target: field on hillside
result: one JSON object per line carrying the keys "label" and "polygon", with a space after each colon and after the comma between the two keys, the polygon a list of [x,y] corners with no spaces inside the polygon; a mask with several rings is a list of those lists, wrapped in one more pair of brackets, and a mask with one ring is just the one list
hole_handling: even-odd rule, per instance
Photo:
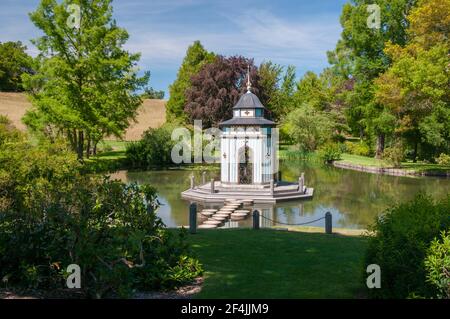
{"label": "field on hillside", "polygon": [[[139,139],[144,131],[150,127],[160,127],[165,121],[165,100],[146,99],[143,104],[139,109],[138,114],[136,119],[136,123],[133,123],[124,135],[124,140],[130,141]],[[5,115],[11,120],[16,127],[22,130],[26,129],[25,125],[20,121],[27,109],[31,107],[31,104],[24,93],[12,93],[0,92],[0,114]]]}

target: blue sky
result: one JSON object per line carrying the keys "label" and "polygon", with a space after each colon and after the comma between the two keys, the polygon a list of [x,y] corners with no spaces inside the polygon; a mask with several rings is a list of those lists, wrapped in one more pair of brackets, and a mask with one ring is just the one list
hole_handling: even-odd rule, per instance
{"label": "blue sky", "polygon": [[[319,72],[327,65],[326,51],[333,49],[341,33],[339,18],[344,0],[226,0],[114,0],[113,4],[115,17],[119,26],[126,28],[131,36],[125,48],[133,52],[141,52],[140,69],[151,71],[152,76],[150,85],[159,90],[168,91],[168,86],[175,79],[177,71],[185,54],[186,49],[194,40],[200,40],[207,49],[223,55],[241,55],[254,58],[257,65],[266,59],[285,66],[291,64],[296,66],[298,78],[308,70]],[[0,0],[0,42],[20,40],[27,45],[30,54],[36,55],[36,50],[29,41],[40,34],[29,19],[28,13],[36,8],[40,0]]]}

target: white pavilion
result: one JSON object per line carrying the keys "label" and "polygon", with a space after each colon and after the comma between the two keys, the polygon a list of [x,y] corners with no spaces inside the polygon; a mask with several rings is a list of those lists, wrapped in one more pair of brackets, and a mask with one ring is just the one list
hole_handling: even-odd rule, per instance
{"label": "white pavilion", "polygon": [[205,174],[200,184],[196,186],[194,176],[191,176],[191,188],[181,193],[184,199],[209,203],[218,203],[231,198],[248,199],[255,203],[276,203],[277,201],[309,198],[313,197],[313,189],[306,187],[303,174],[295,183],[282,181],[278,169],[278,158],[277,149],[278,138],[275,123],[267,118],[267,111],[256,95],[251,92],[251,81],[248,73],[247,84],[247,92],[242,95],[237,103],[233,108],[233,117],[219,124],[222,131],[221,136],[221,168],[220,181],[214,180],[206,181]]}
{"label": "white pavilion", "polygon": [[219,124],[222,131],[221,142],[221,185],[234,187],[237,185],[252,188],[268,185],[273,180],[277,181],[278,166],[277,155],[276,157],[277,141],[275,127],[275,123],[265,118],[267,111],[256,95],[251,92],[251,86],[250,79],[248,79],[247,86],[247,92],[242,95],[238,102],[233,108],[233,118]]}

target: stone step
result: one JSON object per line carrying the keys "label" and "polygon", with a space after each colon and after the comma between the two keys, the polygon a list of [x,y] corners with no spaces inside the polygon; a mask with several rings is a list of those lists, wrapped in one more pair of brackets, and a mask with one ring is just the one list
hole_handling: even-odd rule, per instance
{"label": "stone step", "polygon": [[214,225],[218,225],[222,224],[222,221],[215,220],[209,219],[205,221],[204,220],[203,224]]}
{"label": "stone step", "polygon": [[215,214],[212,212],[203,212],[203,210],[200,214],[206,217],[210,217]]}
{"label": "stone step", "polygon": [[198,229],[214,229],[218,227],[217,225],[209,224],[202,224],[198,226]]}

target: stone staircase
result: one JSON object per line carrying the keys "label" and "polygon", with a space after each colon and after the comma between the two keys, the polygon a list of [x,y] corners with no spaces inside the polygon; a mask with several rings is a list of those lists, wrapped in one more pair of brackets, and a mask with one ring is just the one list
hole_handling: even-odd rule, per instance
{"label": "stone staircase", "polygon": [[244,199],[240,200],[234,199],[229,198],[224,200],[224,206],[218,210],[214,209],[204,209],[198,213],[199,224],[198,229],[213,229],[223,227],[227,222],[232,221],[238,221],[246,219],[250,216],[251,208],[252,203],[253,205],[253,200]]}

